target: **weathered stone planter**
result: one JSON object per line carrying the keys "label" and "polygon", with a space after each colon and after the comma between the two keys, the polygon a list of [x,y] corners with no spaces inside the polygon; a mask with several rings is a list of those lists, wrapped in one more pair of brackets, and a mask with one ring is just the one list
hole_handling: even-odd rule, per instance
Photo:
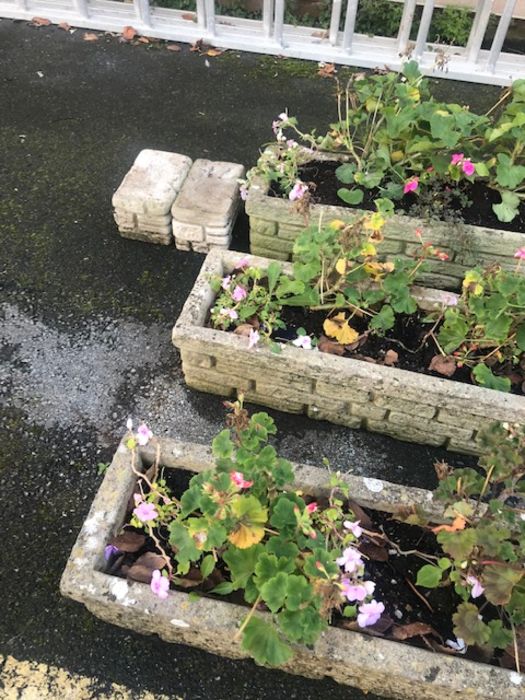
{"label": "weathered stone planter", "polygon": [[[246,339],[227,332],[205,327],[207,314],[214,301],[214,294],[209,283],[210,275],[228,275],[243,255],[230,251],[214,251],[207,256],[194,287],[173,330],[173,342],[180,349],[183,370],[187,384],[194,389],[226,396],[242,391],[247,401],[294,413],[306,413],[309,417],[390,435],[403,440],[445,447],[456,451],[479,453],[476,435],[482,426],[498,420],[513,422],[525,421],[525,398],[444,379],[314,351],[307,351],[288,345],[278,355],[266,347],[248,348]],[[420,305],[427,309],[446,300],[447,293],[419,288]],[[253,264],[265,270],[271,260],[253,257]],[[284,271],[291,270],[291,265],[284,263]]]}
{"label": "weathered stone planter", "polygon": [[[434,260],[428,262],[428,272],[421,274],[419,278],[425,284],[445,289],[455,289],[459,287],[466,270],[479,264],[483,266],[498,262],[504,269],[515,269],[517,261],[513,257],[517,249],[525,245],[525,234],[470,225],[456,225],[435,222],[429,223],[416,218],[395,214],[388,221],[383,231],[385,239],[380,248],[386,255],[394,257],[410,257],[419,243],[415,235],[416,228],[423,231],[422,240],[431,242],[448,254],[450,258],[446,261]],[[250,249],[253,254],[283,260],[291,259],[294,240],[307,224],[305,217],[297,212],[289,200],[268,196],[267,188],[261,179],[255,179],[250,187],[246,207],[250,222]],[[369,213],[361,209],[315,204],[310,207],[309,220],[316,223],[322,217],[324,223],[336,218],[348,222]],[[316,154],[316,160],[334,160],[334,155],[324,156]]]}
{"label": "weathered stone planter", "polygon": [[[105,546],[123,524],[129,499],[134,490],[136,476],[132,473],[130,452],[121,444],[114,457],[71,554],[61,581],[61,593],[82,603],[95,615],[108,622],[143,633],[155,633],[166,641],[191,645],[229,658],[244,658],[246,654],[233,636],[247,613],[247,608],[218,599],[203,597],[191,602],[187,593],[171,590],[167,600],[159,600],[146,584],[131,582],[103,573]],[[298,646],[293,660],[285,667],[288,672],[314,678],[330,677],[338,682],[396,698],[416,697],[420,700],[441,700],[447,697],[476,700],[516,700],[523,697],[524,677],[510,671],[369,636],[336,628],[329,628],[312,649]],[[366,478],[344,475],[353,497],[363,505],[391,512],[399,505],[418,504],[439,520],[439,508],[433,503],[430,492],[383,482],[379,493],[369,490]],[[203,446],[160,439],[160,463],[167,468],[178,468],[197,472],[212,467],[210,452]],[[296,482],[306,493],[321,496],[328,477],[327,471],[304,465],[295,465]],[[140,452],[143,463],[150,464],[155,457],[156,445],[150,444]]]}

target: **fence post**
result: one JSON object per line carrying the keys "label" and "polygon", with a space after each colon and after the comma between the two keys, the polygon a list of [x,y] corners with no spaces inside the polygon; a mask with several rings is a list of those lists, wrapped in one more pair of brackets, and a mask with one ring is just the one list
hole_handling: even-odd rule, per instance
{"label": "fence post", "polygon": [[281,46],[283,45],[283,26],[284,22],[285,2],[284,0],[276,0],[275,6],[274,29],[274,38],[275,42]]}
{"label": "fence post", "polygon": [[479,53],[491,12],[492,0],[478,0],[478,3],[474,20],[467,44],[466,50],[467,60],[474,63],[478,61]]}
{"label": "fence post", "polygon": [[263,33],[266,38],[271,36],[273,21],[274,4],[274,0],[264,0],[263,5],[263,13],[262,17],[263,25]]}
{"label": "fence post", "polygon": [[488,60],[488,69],[493,72],[495,71],[497,61],[499,57],[513,14],[516,3],[517,0],[507,0],[503,13],[501,15],[495,35],[492,44]]}
{"label": "fence post", "polygon": [[358,5],[358,0],[348,0],[346,16],[343,37],[343,49],[350,53],[353,39]]}
{"label": "fence post", "polygon": [[196,0],[197,19],[198,27],[203,30],[206,28],[206,15],[205,0]]}
{"label": "fence post", "polygon": [[138,20],[148,27],[151,27],[151,21],[149,0],[134,0],[134,4],[135,10]]}
{"label": "fence post", "polygon": [[398,44],[398,52],[402,55],[406,55],[414,16],[416,7],[416,0],[405,0],[404,5],[403,12],[400,23],[397,40]]}
{"label": "fence post", "polygon": [[425,0],[425,2],[416,41],[416,45],[414,53],[414,58],[419,61],[425,50],[428,35],[432,18],[434,7],[434,0]]}
{"label": "fence post", "polygon": [[[88,9],[87,0],[73,0],[73,5],[75,9],[80,16],[84,18],[89,18],[89,13]],[[25,6],[25,0],[24,3]]]}
{"label": "fence post", "polygon": [[342,0],[333,0],[331,16],[329,32],[329,41],[331,45],[336,45],[338,37],[339,29],[342,7]]}

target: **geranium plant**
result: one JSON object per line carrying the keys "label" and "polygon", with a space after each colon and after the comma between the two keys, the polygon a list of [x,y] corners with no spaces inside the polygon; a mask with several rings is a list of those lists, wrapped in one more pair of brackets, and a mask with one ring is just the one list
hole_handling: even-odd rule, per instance
{"label": "geranium plant", "polygon": [[427,80],[419,72],[416,62],[406,62],[400,73],[354,74],[344,87],[337,83],[337,118],[325,134],[301,132],[297,119],[283,112],[272,122],[276,143],[265,146],[257,165],[248,173],[245,190],[257,176],[294,202],[301,212],[315,193],[315,184],[301,180],[301,168],[309,161],[315,161],[317,156],[326,161],[332,153],[342,161],[335,174],[340,184],[338,196],[352,207],[362,203],[368,190],[378,191],[382,197],[395,201],[411,194],[417,208],[417,198],[428,190],[439,201],[439,191],[452,192],[465,207],[469,203],[466,186],[479,182],[500,194],[501,202],[493,203],[493,210],[500,221],[509,222],[515,218],[525,197],[525,80],[517,80],[485,115],[479,115],[460,105],[435,101],[430,94]]}
{"label": "geranium plant", "polygon": [[[520,669],[520,648],[525,620],[525,428],[515,425],[494,425],[481,436],[486,452],[480,463],[481,471],[469,468],[453,470],[445,463],[435,465],[441,482],[433,497],[443,502],[444,523],[430,523],[421,511],[401,503],[394,514],[374,513],[355,502],[340,474],[329,474],[323,495],[315,499],[296,487],[291,463],[279,456],[269,440],[277,433],[274,421],[265,413],[248,414],[240,398],[228,403],[227,426],[211,443],[215,466],[192,477],[187,487],[174,494],[159,462],[159,450],[153,464],[143,472],[137,468],[137,447],[154,438],[146,425],[129,432],[124,444],[132,453],[132,468],[137,478],[125,528],[105,547],[109,570],[149,584],[153,593],[162,600],[168,598],[170,587],[195,588],[205,595],[220,596],[247,606],[246,615],[234,637],[258,663],[277,666],[292,660],[296,644],[312,645],[329,623],[402,640],[418,637],[433,649],[464,653],[467,645],[505,652],[504,663]],[[436,619],[440,614],[419,591],[424,589],[449,590],[446,607],[451,620]],[[392,575],[414,570],[414,561],[423,564],[412,580],[404,573],[407,586],[391,588]],[[403,546],[401,538],[400,527],[410,532],[412,546]],[[427,621],[421,620],[421,611],[412,612],[415,601],[423,602]],[[439,629],[454,630],[457,640],[443,638]],[[400,600],[411,600],[400,613]],[[413,621],[401,621],[406,613]]]}
{"label": "geranium plant", "polygon": [[519,652],[517,630],[525,624],[525,432],[524,426],[495,424],[481,435],[481,439],[485,452],[479,463],[481,471],[468,468],[453,470],[443,463],[436,465],[440,483],[434,496],[445,505],[446,524],[433,527],[445,555],[437,565],[427,564],[418,572],[417,584],[424,587],[453,586],[461,601],[453,618],[455,634],[467,644],[475,644],[493,649],[504,649],[515,662],[519,671],[520,656],[524,657],[523,648]]}

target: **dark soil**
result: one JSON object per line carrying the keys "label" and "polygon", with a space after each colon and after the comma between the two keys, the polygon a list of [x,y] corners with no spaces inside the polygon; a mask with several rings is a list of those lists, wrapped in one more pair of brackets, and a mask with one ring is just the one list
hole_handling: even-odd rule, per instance
{"label": "dark soil", "polygon": [[[519,213],[512,222],[500,222],[492,209],[492,205],[500,202],[501,198],[498,192],[490,189],[480,182],[471,183],[463,182],[461,186],[462,195],[466,196],[471,205],[464,208],[458,197],[452,197],[446,208],[449,215],[454,214],[457,221],[460,217],[464,223],[518,232],[525,233],[525,202],[521,205]],[[336,178],[335,171],[342,163],[334,161],[314,161],[302,167],[299,171],[299,177],[303,182],[310,183],[313,190],[311,202],[345,207],[349,206],[338,197],[337,192],[341,187],[346,187]],[[413,213],[413,208],[419,203],[419,195],[410,193],[395,203],[397,212]],[[382,196],[381,191],[377,188],[369,190],[364,190],[365,196],[359,208],[375,210],[374,200]],[[281,198],[283,194],[275,184],[270,193]],[[436,200],[440,199],[439,190],[436,195]],[[438,202],[437,213],[440,208]]]}
{"label": "dark soil", "polygon": [[[407,524],[384,512],[359,508],[356,517],[369,518],[368,530],[376,534],[372,536],[362,535],[359,546],[366,561],[366,578],[375,582],[376,586],[373,598],[385,604],[385,612],[375,625],[361,630],[356,621],[345,618],[335,610],[332,621],[333,625],[448,653],[455,653],[446,644],[447,640],[456,640],[453,630],[452,616],[461,600],[451,586],[427,589],[415,586],[418,571],[426,564],[443,555],[434,533],[429,529]],[[136,552],[115,554],[109,558],[105,571],[116,576],[148,583],[151,579],[151,570],[145,570],[134,576],[130,569],[139,557],[148,552],[157,553],[154,541],[140,530],[125,524],[123,531],[131,531],[143,536],[143,545]],[[200,595],[210,595],[210,591],[219,583],[229,580],[228,570],[222,561],[208,579],[202,581],[198,568],[193,568],[181,581],[181,585],[170,585],[173,590],[194,591]],[[193,474],[182,470],[166,469],[163,475],[172,492],[180,497]],[[247,606],[241,590],[228,595],[220,595],[221,599]],[[168,531],[157,531],[158,536],[166,550],[170,552]],[[489,619],[498,617],[496,609],[485,603],[484,618]],[[479,660],[479,650],[470,647],[466,656]],[[401,554],[413,550],[431,558],[427,560],[416,554]],[[484,657],[485,662],[498,664],[497,654],[492,659]],[[131,500],[125,522],[130,521],[132,505]],[[349,502],[348,510],[357,507]],[[419,633],[413,625],[418,625]]]}
{"label": "dark soil", "polygon": [[[425,337],[432,328],[432,323],[424,322],[425,317],[422,311],[411,315],[402,314],[396,315],[395,326],[382,337],[375,334],[366,335],[366,321],[362,318],[355,317],[350,324],[363,335],[358,347],[346,346],[344,356],[351,358],[384,365],[387,352],[396,351],[397,359],[393,366],[402,369],[443,378],[442,374],[429,369],[432,358],[439,354],[435,343],[431,337]],[[297,338],[297,328],[304,328],[308,334],[319,338],[323,333],[323,323],[327,315],[323,311],[312,312],[303,308],[291,307],[283,307],[281,316],[286,326],[285,330],[276,331],[274,340],[289,341]],[[493,373],[510,376],[513,382],[511,392],[519,395],[523,394],[522,386],[525,381],[525,372],[519,366],[511,367],[502,364],[491,367]],[[451,379],[459,382],[473,384],[469,367],[464,366],[457,368]]]}

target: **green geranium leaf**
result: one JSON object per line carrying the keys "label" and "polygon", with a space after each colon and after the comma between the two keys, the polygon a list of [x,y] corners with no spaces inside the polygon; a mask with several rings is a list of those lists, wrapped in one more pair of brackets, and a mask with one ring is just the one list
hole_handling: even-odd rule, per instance
{"label": "green geranium leaf", "polygon": [[326,621],[321,618],[317,609],[311,606],[296,611],[284,610],[278,614],[278,624],[289,639],[295,642],[311,645],[315,643],[321,633],[327,626]]}
{"label": "green geranium leaf", "polygon": [[338,197],[348,204],[354,206],[359,204],[363,201],[364,195],[363,190],[356,188],[352,189],[344,188],[339,188],[337,192]]}
{"label": "green geranium leaf", "polygon": [[295,570],[295,561],[284,557],[277,558],[274,554],[270,554],[263,552],[258,558],[258,560],[255,566],[256,582],[259,587],[281,572],[290,573]]}
{"label": "green geranium leaf", "polygon": [[499,220],[503,222],[510,222],[517,216],[521,200],[515,193],[508,191],[501,192],[502,202],[499,204],[492,205],[492,208]]}
{"label": "green geranium leaf", "polygon": [[178,563],[185,569],[191,562],[196,561],[200,558],[201,553],[187,529],[182,523],[175,521],[169,525],[170,534],[169,539],[170,544],[175,550],[175,557]]}
{"label": "green geranium leaf", "polygon": [[304,576],[290,575],[287,579],[287,588],[286,605],[287,609],[294,611],[302,607],[311,600],[313,593],[312,587]]}
{"label": "green geranium leaf", "polygon": [[442,580],[443,570],[439,566],[429,565],[424,566],[418,571],[416,585],[428,588],[436,588]]}
{"label": "green geranium leaf", "polygon": [[501,620],[492,620],[487,623],[490,629],[490,637],[487,643],[493,648],[505,649],[513,640],[513,635],[511,631],[503,627]]}
{"label": "green geranium leaf", "polygon": [[234,447],[232,440],[231,442],[230,432],[227,428],[218,434],[212,441],[212,452],[214,457],[220,459],[226,459],[232,456]]}
{"label": "green geranium leaf", "polygon": [[216,587],[211,590],[211,593],[221,595],[227,595],[233,592],[234,588],[231,582],[220,582]]}
{"label": "green geranium leaf", "polygon": [[443,550],[455,560],[463,561],[467,559],[476,543],[476,531],[471,528],[463,530],[451,532],[443,531],[439,532],[437,536],[438,541],[442,546]]}
{"label": "green geranium leaf", "polygon": [[273,554],[279,558],[284,557],[290,560],[295,560],[299,553],[299,550],[296,544],[282,537],[278,537],[274,536],[269,539],[266,545],[267,552]]}
{"label": "green geranium leaf", "polygon": [[394,326],[395,319],[395,315],[393,310],[391,306],[386,303],[381,309],[372,319],[369,324],[369,328],[370,327],[377,331],[384,332],[390,329]]}
{"label": "green geranium leaf", "polygon": [[282,267],[275,261],[270,263],[267,270],[268,285],[269,293],[272,294],[278,281],[280,277],[282,272]]}
{"label": "green geranium leaf", "polygon": [[282,571],[270,579],[260,586],[260,593],[262,598],[272,613],[276,612],[283,606],[287,594],[288,580],[288,574]]}
{"label": "green geranium leaf", "polygon": [[264,550],[264,546],[260,543],[245,549],[240,549],[233,546],[229,546],[222,556],[230,572],[232,580],[236,588],[244,588],[249,578],[254,572],[259,557]]}
{"label": "green geranium leaf", "polygon": [[354,176],[356,169],[355,164],[347,163],[341,165],[336,169],[335,173],[338,180],[344,184],[352,184],[354,181]]}
{"label": "green geranium leaf", "polygon": [[335,575],[339,573],[339,568],[335,560],[335,556],[331,555],[326,549],[316,548],[311,554],[305,558],[304,567],[304,573],[309,578],[313,578],[324,577],[325,575],[319,568],[319,564],[324,568],[329,575]]}
{"label": "green geranium leaf", "polygon": [[278,530],[284,535],[290,537],[295,533],[298,527],[297,517],[294,510],[298,507],[300,512],[304,511],[305,504],[303,500],[295,498],[290,494],[281,494],[274,503],[273,511],[270,520],[271,525]]}
{"label": "green geranium leaf", "polygon": [[274,627],[261,619],[257,617],[252,617],[244,629],[242,641],[242,648],[251,654],[257,663],[264,665],[277,666],[283,665],[291,659],[293,655],[292,649],[281,638]]}
{"label": "green geranium leaf", "polygon": [[523,571],[518,571],[511,568],[503,566],[489,565],[483,570],[483,583],[487,600],[495,605],[505,605],[510,601],[514,587],[520,582],[523,576]]}
{"label": "green geranium leaf", "polygon": [[213,555],[209,554],[204,557],[201,563],[200,568],[200,572],[203,579],[206,579],[211,574],[215,567],[215,560]]}
{"label": "green geranium leaf", "polygon": [[507,377],[501,377],[494,375],[491,369],[483,363],[478,364],[472,371],[473,376],[477,384],[486,388],[506,392],[510,391],[511,385],[511,380]]}
{"label": "green geranium leaf", "polygon": [[521,351],[525,351],[525,323],[523,323],[517,328],[516,333],[516,342],[518,347]]}
{"label": "green geranium leaf", "polygon": [[483,645],[488,642],[491,634],[491,630],[483,621],[479,619],[479,610],[475,604],[463,602],[459,605],[457,611],[453,616],[454,630],[456,636],[462,638],[468,645]]}
{"label": "green geranium leaf", "polygon": [[497,154],[498,164],[496,172],[497,181],[500,186],[513,190],[521,184],[525,178],[525,166],[514,165],[509,155],[502,153]]}
{"label": "green geranium leaf", "polygon": [[192,485],[185,491],[181,497],[181,506],[180,517],[183,518],[192,513],[200,508],[200,504],[202,493],[202,487],[199,485]]}
{"label": "green geranium leaf", "polygon": [[343,609],[342,613],[343,617],[350,618],[355,618],[357,615],[357,606],[355,605],[346,605]]}

